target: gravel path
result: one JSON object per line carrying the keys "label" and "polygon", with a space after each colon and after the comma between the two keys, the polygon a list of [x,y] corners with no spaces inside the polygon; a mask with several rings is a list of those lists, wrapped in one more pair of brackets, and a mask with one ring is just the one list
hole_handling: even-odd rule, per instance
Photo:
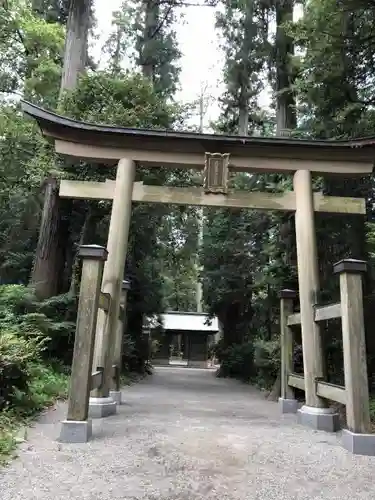
{"label": "gravel path", "polygon": [[293,415],[280,417],[277,404],[265,401],[257,391],[234,381],[216,379],[212,371],[181,368],[158,368],[153,376],[136,385],[124,389],[125,402],[116,416],[94,421],[94,437],[90,443],[77,445],[58,444],[55,439],[59,432],[59,421],[65,416],[65,405],[61,405],[46,414],[29,433],[29,441],[22,446],[18,457],[10,467],[0,472],[0,500],[6,500],[131,500],[322,500],[373,500],[375,495],[374,475],[375,457],[354,457],[341,448],[338,436],[306,429],[297,425]]}

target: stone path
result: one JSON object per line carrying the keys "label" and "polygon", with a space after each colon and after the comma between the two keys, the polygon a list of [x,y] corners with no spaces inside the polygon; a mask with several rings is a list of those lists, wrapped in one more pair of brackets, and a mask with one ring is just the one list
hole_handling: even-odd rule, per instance
{"label": "stone path", "polygon": [[216,379],[212,371],[168,367],[158,368],[153,376],[138,384],[124,390],[125,404],[120,407],[116,416],[94,421],[94,438],[90,443],[77,445],[58,444],[55,439],[59,432],[59,422],[65,415],[65,405],[60,405],[53,411],[48,412],[29,433],[29,440],[21,448],[19,456],[8,469],[0,471],[0,500],[105,500],[109,499],[142,500],[316,500],[320,499],[339,500],[373,500],[375,488],[374,482],[375,458],[365,457],[354,457],[340,447],[339,436],[314,431],[298,426],[293,415],[280,417],[277,404],[265,401],[257,391],[234,381]]}

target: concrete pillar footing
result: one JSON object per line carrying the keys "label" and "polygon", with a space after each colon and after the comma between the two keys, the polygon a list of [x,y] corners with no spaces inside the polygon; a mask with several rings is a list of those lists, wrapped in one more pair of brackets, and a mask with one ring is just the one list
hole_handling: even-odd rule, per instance
{"label": "concrete pillar footing", "polygon": [[88,442],[91,437],[92,433],[92,424],[91,420],[81,421],[66,420],[61,423],[61,428],[60,435],[58,440],[63,443],[84,443]]}
{"label": "concrete pillar footing", "polygon": [[298,401],[294,399],[290,399],[282,398],[280,397],[278,401],[281,412],[283,414],[293,413],[293,414],[297,413],[299,407],[299,403]]}
{"label": "concrete pillar footing", "polygon": [[94,418],[102,418],[116,414],[117,409],[117,405],[115,401],[110,397],[90,397],[89,402],[89,417]]}
{"label": "concrete pillar footing", "polygon": [[118,391],[112,390],[109,392],[109,396],[117,405],[121,405],[122,403],[122,395],[121,391]]}
{"label": "concrete pillar footing", "polygon": [[340,429],[339,414],[331,408],[324,408],[312,407],[304,405],[299,409],[297,413],[298,423],[305,426],[312,428],[316,430],[320,430],[328,432],[336,432]]}
{"label": "concrete pillar footing", "polygon": [[343,448],[355,455],[375,456],[375,434],[363,434],[355,433],[347,429],[343,429],[342,434],[342,442]]}

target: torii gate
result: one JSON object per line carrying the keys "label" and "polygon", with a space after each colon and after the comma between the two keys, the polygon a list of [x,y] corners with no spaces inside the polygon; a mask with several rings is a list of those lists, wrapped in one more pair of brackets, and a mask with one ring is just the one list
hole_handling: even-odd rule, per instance
{"label": "torii gate", "polygon": [[[306,403],[302,410],[301,422],[319,428],[319,422],[325,421],[325,427],[332,416],[325,399],[316,393],[316,382],[323,374],[323,367],[319,323],[315,322],[313,307],[319,290],[319,282],[314,215],[314,211],[335,213],[366,214],[365,199],[323,196],[312,191],[312,173],[360,176],[372,174],[375,153],[375,138],[341,141],[227,136],[102,126],[75,121],[22,101],[22,111],[37,120],[43,134],[54,142],[57,153],[89,161],[94,160],[109,164],[118,163],[116,181],[94,182],[61,181],[59,196],[69,198],[100,199],[113,200],[107,247],[108,258],[105,262],[100,294],[100,265],[95,263],[106,259],[106,251],[93,246],[85,247],[80,254],[89,261],[86,278],[82,277],[68,415],[62,426],[61,441],[82,442],[89,438],[91,430],[88,407],[92,416],[105,416],[115,412],[119,388],[110,394],[113,359],[117,358],[121,344],[121,331],[117,325],[120,307],[121,283],[125,263],[132,201],[156,203],[294,211],[296,219],[296,234]],[[283,194],[228,191],[227,183],[229,171],[246,172],[281,172],[294,173],[294,191]],[[205,169],[204,187],[183,187],[149,186],[133,182],[137,163],[149,167],[158,166]],[[93,397],[89,399],[89,390],[95,387]],[[111,307],[102,302],[109,298]],[[103,375],[96,367],[102,367]],[[102,374],[102,383],[97,382]]]}

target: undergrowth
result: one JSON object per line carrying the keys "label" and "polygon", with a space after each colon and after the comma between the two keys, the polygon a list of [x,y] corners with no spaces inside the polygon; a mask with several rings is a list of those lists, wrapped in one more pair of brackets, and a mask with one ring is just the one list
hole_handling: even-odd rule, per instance
{"label": "undergrowth", "polygon": [[20,430],[23,426],[27,425],[45,408],[54,404],[56,400],[66,398],[68,389],[68,375],[65,368],[55,363],[49,366],[39,363],[33,363],[29,368],[29,373],[30,377],[27,392],[16,391],[16,399],[11,407],[5,407],[0,413],[0,464],[4,466],[13,454],[19,439],[18,435]]}
{"label": "undergrowth", "polygon": [[[32,288],[21,285],[0,285],[0,464],[4,464],[13,453],[18,442],[22,440],[20,433],[36,415],[59,399],[67,398],[69,374],[66,366],[70,366],[74,342],[75,316],[76,299],[73,295],[65,294],[39,302]],[[123,363],[126,370],[131,371],[133,360],[138,358],[134,342],[126,346]],[[122,385],[128,385],[137,381],[142,375],[128,374],[121,377]]]}

